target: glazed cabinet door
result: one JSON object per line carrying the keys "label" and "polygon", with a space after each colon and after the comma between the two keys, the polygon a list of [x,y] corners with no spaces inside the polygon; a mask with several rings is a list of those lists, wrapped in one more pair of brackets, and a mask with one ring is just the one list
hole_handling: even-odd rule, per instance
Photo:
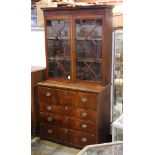
{"label": "glazed cabinet door", "polygon": [[47,18],[46,21],[46,43],[47,59],[48,77],[50,78],[54,78],[66,80],[70,80],[71,76],[71,60],[70,55],[71,49],[70,40],[71,42],[70,33],[70,28],[71,24],[70,19],[69,17],[60,17],[62,18],[57,17],[55,18]]}
{"label": "glazed cabinet door", "polygon": [[75,22],[75,28],[76,34],[75,39],[76,49],[76,77],[78,81],[85,81],[92,82],[101,83],[102,77],[102,65],[103,37],[103,18],[102,16],[100,17],[86,17],[88,18],[80,17],[76,17]]}

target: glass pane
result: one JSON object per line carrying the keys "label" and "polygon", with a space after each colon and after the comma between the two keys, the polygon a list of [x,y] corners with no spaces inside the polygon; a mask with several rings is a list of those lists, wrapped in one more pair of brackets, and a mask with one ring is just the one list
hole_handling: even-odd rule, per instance
{"label": "glass pane", "polygon": [[86,80],[91,81],[100,82],[102,78],[101,74],[102,58],[102,28],[103,24],[102,23],[102,19],[76,19],[76,67],[77,65],[76,71],[76,75],[78,80]]}
{"label": "glass pane", "polygon": [[[113,142],[115,143],[110,143],[98,144],[89,146],[88,144],[87,149],[86,148],[86,147],[77,154],[80,155],[123,155],[123,142]],[[83,150],[86,149],[85,151]]]}
{"label": "glass pane", "polygon": [[113,121],[115,121],[123,112],[123,29],[118,29],[113,31],[114,36],[113,34],[114,41],[113,52],[113,85],[112,89],[113,93]]}
{"label": "glass pane", "polygon": [[70,26],[69,21],[68,19],[64,20],[60,19],[60,20],[55,19],[53,20],[49,20],[46,22],[47,26],[47,30],[48,48],[48,61],[49,73],[49,77],[58,77],[66,79],[70,79]]}

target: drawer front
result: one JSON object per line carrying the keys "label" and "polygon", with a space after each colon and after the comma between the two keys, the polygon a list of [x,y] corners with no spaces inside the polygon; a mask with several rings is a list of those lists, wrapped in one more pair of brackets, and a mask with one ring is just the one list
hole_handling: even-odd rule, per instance
{"label": "drawer front", "polygon": [[96,112],[88,110],[75,108],[67,108],[69,109],[67,114],[65,115],[69,114],[67,115],[74,118],[76,118],[87,121],[95,122],[95,124],[97,120],[97,116]]}
{"label": "drawer front", "polygon": [[41,113],[40,114],[40,122],[43,123],[50,125],[52,125],[64,128],[66,127],[66,122],[67,120],[62,116],[52,115]]}
{"label": "drawer front", "polygon": [[70,142],[71,143],[79,145],[84,147],[84,146],[92,144],[96,144],[97,142],[97,138],[95,136],[82,133],[70,130],[68,132],[68,138]]}
{"label": "drawer front", "polygon": [[46,124],[56,126],[61,128],[65,128],[74,130],[89,134],[96,135],[97,135],[97,129],[96,124],[91,122],[79,120],[80,119],[75,119],[64,116],[52,115],[41,113],[40,114],[40,122]]}
{"label": "drawer front", "polygon": [[96,111],[97,107],[97,96],[96,94],[92,94],[79,92],[75,92],[74,95],[74,104],[75,106],[83,109],[87,109],[91,110]]}
{"label": "drawer front", "polygon": [[42,102],[49,104],[53,104],[55,101],[55,89],[44,87],[39,87],[39,101]]}
{"label": "drawer front", "polygon": [[72,91],[67,90],[55,89],[55,93],[56,91],[55,96],[55,103],[61,105],[72,105],[73,104],[73,100],[74,96],[73,97],[74,92]]}
{"label": "drawer front", "polygon": [[40,102],[39,107],[40,105],[40,112],[49,113],[49,114],[52,113],[52,104],[50,104],[46,102]]}
{"label": "drawer front", "polygon": [[93,135],[95,135],[96,137],[97,133],[97,128],[95,123],[83,121],[76,119],[68,118],[67,121],[67,128],[81,132]]}
{"label": "drawer front", "polygon": [[70,106],[64,106],[50,105],[43,102],[40,102],[40,112],[48,113],[51,114],[60,115],[64,115],[70,117],[77,118],[83,120],[94,122],[96,122],[97,115],[96,112],[88,110],[75,108]]}
{"label": "drawer front", "polygon": [[80,92],[71,91],[65,90],[57,89],[55,90],[56,94],[55,103],[61,105],[67,106],[71,106],[80,108],[85,109],[96,111],[97,107],[97,95],[95,94],[84,93]]}
{"label": "drawer front", "polygon": [[69,144],[73,144],[83,147],[87,145],[94,144],[98,143],[97,142],[97,137],[96,137],[92,135],[81,133],[76,131],[70,130],[63,128],[56,127],[54,126],[42,124],[40,124],[40,136],[47,139],[54,140],[55,140],[62,143],[65,142],[67,142]]}
{"label": "drawer front", "polygon": [[52,88],[43,87],[39,87],[39,101],[42,102],[49,104],[62,105],[72,105],[73,103],[73,91],[64,90]]}
{"label": "drawer front", "polygon": [[43,137],[49,139],[58,141],[62,142],[64,141],[68,141],[68,130],[67,130],[53,126],[50,125],[40,124],[40,131],[41,137]]}
{"label": "drawer front", "polygon": [[39,101],[48,104],[52,104],[59,105],[70,106],[77,107],[81,109],[86,109],[96,111],[97,107],[97,96],[96,94],[92,94],[88,93],[77,92],[66,90],[57,89],[44,87],[39,87]]}
{"label": "drawer front", "polygon": [[44,102],[40,102],[40,112],[49,113],[49,114],[53,113],[51,114],[64,115],[65,114],[65,110],[64,112],[65,107],[63,106],[59,106],[51,104],[46,103]]}

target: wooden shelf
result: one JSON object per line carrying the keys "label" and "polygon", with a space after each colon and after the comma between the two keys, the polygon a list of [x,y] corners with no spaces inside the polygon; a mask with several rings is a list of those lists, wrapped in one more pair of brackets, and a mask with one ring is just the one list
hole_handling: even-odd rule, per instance
{"label": "wooden shelf", "polygon": [[87,39],[84,37],[76,37],[76,40],[80,40],[84,41],[82,40],[87,41],[88,40],[89,41],[93,40],[100,41],[103,39],[101,38],[90,38],[92,39],[87,38]]}
{"label": "wooden shelf", "polygon": [[102,63],[102,59],[98,59],[90,58],[77,58],[76,61],[81,62],[85,62],[83,61],[89,62],[93,62]]}
{"label": "wooden shelf", "polygon": [[65,56],[60,57],[56,56],[57,57],[51,57],[47,59],[49,60],[53,60],[58,61],[63,60],[70,61],[70,57],[69,56],[63,57]]}
{"label": "wooden shelf", "polygon": [[[79,62],[85,62],[83,61],[89,62],[93,62],[102,63],[102,59],[86,58],[81,58],[79,57],[75,60]],[[65,56],[60,57],[56,56],[57,57],[49,57],[48,60],[53,60],[58,61],[63,60],[70,61],[70,57],[69,56],[63,57]]]}
{"label": "wooden shelf", "polygon": [[[58,40],[70,40],[70,38],[68,37],[60,37],[62,38],[58,38]],[[49,40],[55,40],[55,37],[50,37],[52,38],[46,38]]]}

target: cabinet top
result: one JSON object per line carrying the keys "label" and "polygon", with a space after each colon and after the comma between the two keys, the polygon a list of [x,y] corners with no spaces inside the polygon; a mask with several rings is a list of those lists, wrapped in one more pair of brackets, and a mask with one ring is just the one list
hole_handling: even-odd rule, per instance
{"label": "cabinet top", "polygon": [[105,8],[110,9],[112,9],[114,7],[111,5],[92,5],[88,6],[78,6],[72,7],[74,6],[66,7],[48,7],[40,8],[44,11],[57,11],[60,10],[58,11],[62,10],[61,11],[65,10],[63,11],[68,10],[78,10],[93,9],[107,9]]}
{"label": "cabinet top", "polygon": [[52,87],[64,89],[68,89],[76,91],[80,91],[94,93],[98,93],[104,90],[111,85],[104,86],[106,87],[100,86],[90,85],[82,84],[72,83],[64,82],[49,80],[47,80],[39,83],[38,84],[39,86]]}
{"label": "cabinet top", "polygon": [[45,67],[33,66],[31,66],[31,73],[43,70],[45,69]]}

